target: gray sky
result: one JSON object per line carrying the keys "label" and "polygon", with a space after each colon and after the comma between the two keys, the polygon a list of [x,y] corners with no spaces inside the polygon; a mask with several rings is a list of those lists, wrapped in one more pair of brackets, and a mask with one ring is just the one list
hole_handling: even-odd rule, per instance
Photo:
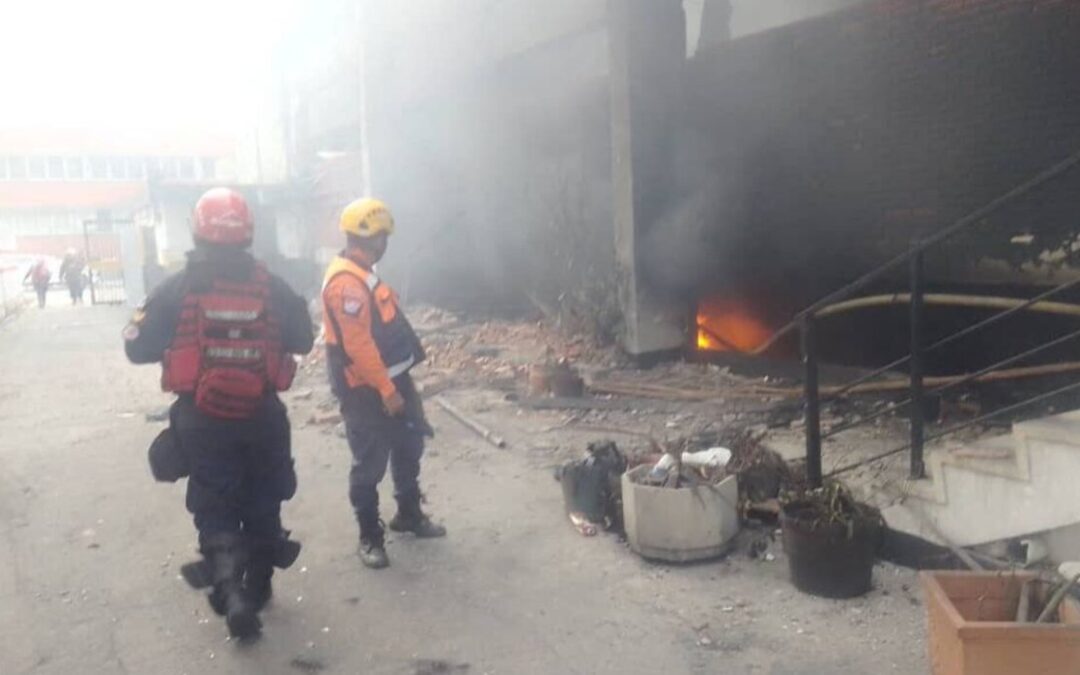
{"label": "gray sky", "polygon": [[0,127],[78,126],[105,130],[124,127],[145,130],[165,130],[179,126],[229,132],[248,126],[259,105],[258,95],[269,74],[268,65],[271,51],[300,0],[3,0],[0,19]]}

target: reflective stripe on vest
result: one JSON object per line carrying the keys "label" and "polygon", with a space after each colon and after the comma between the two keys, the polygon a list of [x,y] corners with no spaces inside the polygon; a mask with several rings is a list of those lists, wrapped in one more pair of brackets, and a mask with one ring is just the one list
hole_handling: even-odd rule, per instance
{"label": "reflective stripe on vest", "polygon": [[393,366],[388,367],[388,376],[392,379],[407,372],[415,363],[415,357],[411,355],[408,359]]}

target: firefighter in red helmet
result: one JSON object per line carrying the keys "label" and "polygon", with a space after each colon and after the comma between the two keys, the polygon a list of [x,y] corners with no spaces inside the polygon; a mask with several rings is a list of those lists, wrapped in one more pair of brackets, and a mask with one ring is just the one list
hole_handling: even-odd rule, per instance
{"label": "firefighter in red helmet", "polygon": [[255,636],[262,626],[257,615],[270,597],[272,570],[289,566],[299,553],[299,544],[289,539],[280,519],[280,505],[295,494],[296,480],[291,453],[289,420],[278,392],[289,388],[296,367],[293,355],[310,352],[314,334],[305,301],[248,252],[255,224],[244,197],[232,190],[217,187],[205,193],[195,206],[193,221],[194,250],[189,253],[185,269],[164,281],[135,313],[123,333],[127,357],[135,364],[162,363],[162,388],[177,395],[170,411],[170,424],[150,448],[151,469],[156,479],[171,481],[188,476],[186,506],[194,517],[202,560],[182,566],[182,574],[194,587],[210,587],[209,601],[214,610],[225,617],[231,635],[242,638]]}

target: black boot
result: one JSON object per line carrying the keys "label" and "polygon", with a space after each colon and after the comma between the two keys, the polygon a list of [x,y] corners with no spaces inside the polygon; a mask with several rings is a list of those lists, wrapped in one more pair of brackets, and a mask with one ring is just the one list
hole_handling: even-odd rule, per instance
{"label": "black boot", "polygon": [[397,496],[398,512],[388,525],[391,530],[397,532],[410,532],[419,538],[434,538],[445,537],[447,532],[445,527],[432,521],[421,509],[421,497],[418,493],[416,496]]}
{"label": "black boot", "polygon": [[249,559],[245,568],[243,588],[246,600],[255,612],[259,612],[263,610],[270,600],[273,594],[271,581],[274,573],[274,567],[272,561],[272,544],[264,541],[252,544]]}
{"label": "black boot", "polygon": [[260,632],[261,625],[256,612],[245,596],[243,585],[243,579],[245,567],[245,550],[242,539],[238,535],[226,534],[209,537],[202,548],[210,569],[213,586],[209,599],[210,604],[214,611],[225,616],[227,625],[231,636],[242,639],[254,637]]}
{"label": "black boot", "polygon": [[389,566],[389,560],[385,550],[385,537],[382,523],[376,518],[374,519],[362,519],[360,525],[360,533],[359,554],[362,564],[371,569],[382,569]]}
{"label": "black boot", "polygon": [[244,591],[248,601],[256,612],[262,611],[273,595],[271,579],[274,573],[274,568],[287,569],[296,561],[301,549],[301,544],[288,538],[290,533],[283,530],[279,537],[271,539],[253,537],[249,539],[249,554],[244,577]]}

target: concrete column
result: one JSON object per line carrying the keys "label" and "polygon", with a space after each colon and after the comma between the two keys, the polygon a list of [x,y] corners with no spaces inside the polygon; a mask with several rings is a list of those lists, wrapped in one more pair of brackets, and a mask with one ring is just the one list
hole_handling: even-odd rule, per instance
{"label": "concrete column", "polygon": [[686,22],[681,0],[608,0],[611,104],[613,151],[613,187],[616,259],[620,303],[625,323],[624,347],[630,354],[639,355],[681,348],[686,344],[689,321],[689,301],[651,286],[642,271],[643,243],[673,193],[675,138],[681,118],[682,79],[686,50]]}

